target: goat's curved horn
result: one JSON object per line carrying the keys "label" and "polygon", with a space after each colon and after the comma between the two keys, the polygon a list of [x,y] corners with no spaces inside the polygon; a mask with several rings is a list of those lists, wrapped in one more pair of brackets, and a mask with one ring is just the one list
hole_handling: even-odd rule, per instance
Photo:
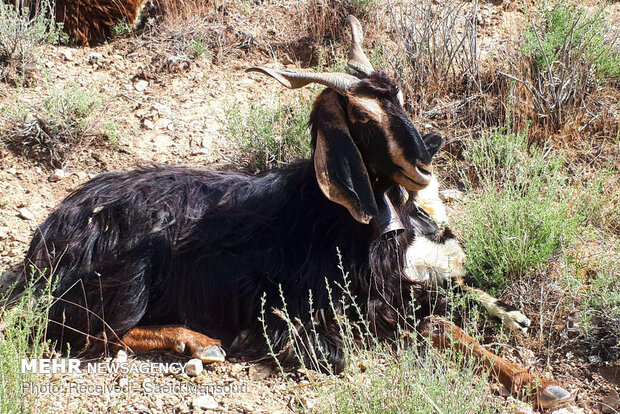
{"label": "goat's curved horn", "polygon": [[365,75],[370,75],[374,70],[370,62],[363,51],[362,47],[363,37],[363,30],[359,20],[350,14],[345,21],[349,25],[351,33],[351,44],[348,55],[348,61],[347,63],[350,68]]}
{"label": "goat's curved horn", "polygon": [[261,67],[250,67],[244,72],[258,72],[269,75],[281,83],[285,87],[293,89],[299,88],[311,83],[317,83],[328,87],[342,93],[350,90],[353,85],[360,80],[354,76],[343,73],[299,73]]}

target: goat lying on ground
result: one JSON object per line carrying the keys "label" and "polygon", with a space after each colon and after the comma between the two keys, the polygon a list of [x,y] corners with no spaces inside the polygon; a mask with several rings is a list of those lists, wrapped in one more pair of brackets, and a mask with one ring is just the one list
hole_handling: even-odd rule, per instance
{"label": "goat lying on ground", "polygon": [[[539,379],[526,370],[488,352],[457,327],[431,314],[427,290],[414,275],[428,258],[417,253],[422,238],[436,244],[439,250],[451,240],[416,204],[416,197],[432,180],[431,159],[443,143],[438,134],[420,136],[402,106],[402,96],[396,84],[383,73],[374,71],[361,49],[361,27],[355,18],[349,17],[353,38],[349,62],[356,75],[334,73],[304,74],[261,68],[250,69],[270,76],[291,89],[317,82],[328,87],[317,96],[310,117],[313,158],[254,176],[167,166],[103,174],[85,183],[62,202],[37,231],[17,275],[26,280],[29,268],[50,269],[57,281],[47,334],[61,347],[69,343],[73,351],[100,352],[110,345],[126,347],[136,352],[171,350],[213,361],[224,360],[223,347],[228,354],[260,359],[269,355],[266,334],[281,364],[289,368],[300,364],[290,345],[287,324],[272,311],[265,314],[266,333],[259,319],[262,299],[267,310],[285,307],[299,329],[317,333],[302,336],[306,366],[334,372],[343,370],[345,363],[342,340],[335,318],[345,314],[354,321],[357,317],[341,306],[344,282],[336,250],[341,250],[342,264],[349,273],[350,288],[372,334],[387,340],[394,339],[400,328],[417,330],[439,347],[455,347],[488,367],[493,375],[514,392],[531,390],[539,406],[548,407],[571,396],[556,383]],[[420,325],[411,327],[406,316],[415,313]],[[329,286],[335,307],[330,306]],[[326,355],[319,362],[312,355]]]}

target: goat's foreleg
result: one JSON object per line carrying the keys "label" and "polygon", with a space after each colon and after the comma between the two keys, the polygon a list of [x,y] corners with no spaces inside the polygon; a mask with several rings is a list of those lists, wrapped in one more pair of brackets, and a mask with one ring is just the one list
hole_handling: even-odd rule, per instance
{"label": "goat's foreleg", "polygon": [[486,292],[480,289],[467,285],[464,278],[458,277],[456,280],[461,289],[471,295],[475,301],[481,304],[491,316],[501,321],[503,325],[511,330],[526,333],[528,328],[532,322],[524,314],[514,307],[490,295]]}
{"label": "goat's foreleg", "polygon": [[514,364],[494,354],[483,347],[460,328],[438,317],[431,316],[424,319],[420,324],[419,331],[422,335],[431,339],[434,346],[440,349],[451,348],[463,353],[467,357],[473,357],[490,370],[490,375],[501,383],[514,394],[534,399],[536,405],[540,408],[546,409],[571,399],[571,394],[554,381],[543,380],[529,373],[526,368]]}
{"label": "goat's foreleg", "polygon": [[204,362],[223,362],[225,359],[225,353],[220,347],[220,341],[181,326],[157,326],[153,327],[137,327],[133,328],[123,336],[122,341],[123,345],[131,350],[135,353],[142,353],[152,351],[162,350],[175,352],[181,354],[187,354],[200,359]]}

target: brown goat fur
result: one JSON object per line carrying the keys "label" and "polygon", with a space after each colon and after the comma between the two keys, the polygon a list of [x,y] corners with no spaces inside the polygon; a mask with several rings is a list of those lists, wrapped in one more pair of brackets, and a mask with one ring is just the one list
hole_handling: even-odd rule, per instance
{"label": "brown goat fur", "polygon": [[124,21],[131,25],[135,22],[139,11],[145,0],[57,0],[56,7],[56,21],[64,24],[64,31],[72,37],[77,43],[88,46],[102,43],[108,39],[115,25]]}

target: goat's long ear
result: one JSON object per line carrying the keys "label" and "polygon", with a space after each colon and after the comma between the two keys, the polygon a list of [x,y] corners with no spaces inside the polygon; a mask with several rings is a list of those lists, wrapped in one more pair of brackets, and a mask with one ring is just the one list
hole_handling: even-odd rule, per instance
{"label": "goat's long ear", "polygon": [[320,105],[319,121],[313,126],[313,131],[316,135],[316,143],[314,153],[314,164],[318,183],[321,190],[328,199],[347,208],[353,218],[359,222],[367,224],[374,218],[378,216],[378,209],[367,170],[361,155],[351,136],[346,122],[343,108],[338,104],[336,95],[332,94],[329,98],[333,99],[330,105]]}

